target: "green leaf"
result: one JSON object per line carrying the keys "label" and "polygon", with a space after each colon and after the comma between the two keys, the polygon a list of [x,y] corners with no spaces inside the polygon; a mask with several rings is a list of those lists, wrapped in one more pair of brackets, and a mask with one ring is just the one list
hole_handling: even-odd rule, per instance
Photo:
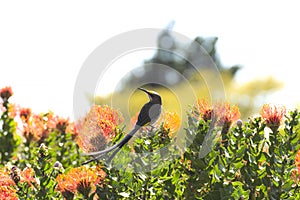
{"label": "green leaf", "polygon": [[238,149],[236,153],[236,157],[242,157],[244,154],[245,150],[247,146],[245,145],[242,146]]}
{"label": "green leaf", "polygon": [[234,164],[235,166],[235,168],[239,169],[243,167],[244,165],[245,164],[241,161],[239,161]]}
{"label": "green leaf", "polygon": [[232,186],[236,187],[240,187],[244,185],[245,184],[239,181],[235,181],[231,183],[232,185]]}
{"label": "green leaf", "polygon": [[176,184],[180,177],[180,172],[179,171],[175,171],[175,173],[173,175],[172,180],[172,184]]}
{"label": "green leaf", "polygon": [[120,192],[119,195],[125,198],[129,198],[130,194],[126,192]]}
{"label": "green leaf", "polygon": [[259,159],[258,162],[261,163],[262,163],[266,161],[266,157],[264,153],[261,152],[259,155]]}

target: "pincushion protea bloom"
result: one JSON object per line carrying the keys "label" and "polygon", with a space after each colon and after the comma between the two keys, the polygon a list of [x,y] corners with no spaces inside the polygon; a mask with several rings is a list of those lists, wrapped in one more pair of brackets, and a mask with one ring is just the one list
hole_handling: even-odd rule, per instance
{"label": "pincushion protea bloom", "polygon": [[219,104],[219,106],[217,106],[216,113],[218,116],[219,120],[219,124],[223,125],[226,124],[231,125],[231,123],[236,121],[240,118],[240,114],[239,109],[237,106],[233,105],[231,107],[230,103],[227,102],[223,104]]}
{"label": "pincushion protea bloom", "polygon": [[68,118],[66,119],[60,117],[53,114],[54,113],[50,111],[47,113],[42,113],[38,114],[32,113],[31,109],[29,108],[19,108],[18,112],[20,118],[22,122],[21,127],[18,128],[21,133],[25,138],[27,142],[36,141],[41,144],[49,135],[54,130],[60,133],[71,133],[76,134],[74,129],[73,128],[74,124],[70,123]]}
{"label": "pincushion protea bloom", "polygon": [[57,190],[60,191],[65,198],[70,199],[77,193],[81,193],[84,197],[88,197],[90,193],[95,191],[96,187],[96,185],[101,184],[104,180],[106,176],[106,173],[102,170],[100,166],[96,167],[92,167],[82,166],[80,167],[74,168],[69,171],[65,174],[59,174],[56,179],[57,183]]}
{"label": "pincushion protea bloom", "polygon": [[300,179],[300,150],[298,150],[296,156],[295,161],[296,167],[298,171],[299,177]]}
{"label": "pincushion protea bloom", "polygon": [[23,123],[22,125],[23,125],[20,129],[20,130],[22,134],[25,138],[27,142],[36,141],[37,141],[40,143],[48,136],[50,129],[49,131],[49,127],[46,126],[46,123],[41,115],[37,115],[32,113],[30,109],[21,109],[20,112],[20,117]]}
{"label": "pincushion protea bloom", "polygon": [[214,107],[213,112],[214,117],[217,119],[217,125],[222,126],[222,132],[221,130],[222,135],[227,134],[232,123],[236,121],[240,118],[240,114],[239,109],[237,106],[233,105],[231,106],[229,102],[225,102],[227,103],[219,103]]}
{"label": "pincushion protea bloom", "polygon": [[175,133],[177,132],[180,127],[180,118],[178,114],[174,112],[171,112],[167,111],[164,116],[164,119],[163,128],[165,131],[169,131],[169,136],[173,138]]}
{"label": "pincushion protea bloom", "polygon": [[270,104],[264,104],[260,111],[260,114],[266,125],[274,132],[276,132],[278,129],[281,123],[286,112],[286,108],[283,106],[277,106]]}
{"label": "pincushion protea bloom", "polygon": [[291,177],[294,181],[295,183],[299,183],[300,181],[300,149],[299,149],[296,154],[295,161],[295,167],[297,168],[292,169],[291,172]]}
{"label": "pincushion protea bloom", "polygon": [[9,173],[6,171],[2,169],[0,169],[0,186],[14,186],[15,184],[15,183],[10,177]]}
{"label": "pincushion protea bloom", "polygon": [[21,177],[20,182],[23,182],[21,183],[25,182],[29,185],[32,186],[37,183],[35,177],[34,178],[35,173],[33,169],[34,168],[27,167],[25,168],[24,168],[22,172],[20,174]]}
{"label": "pincushion protea bloom", "polygon": [[80,119],[76,125],[76,129],[78,133],[77,141],[79,146],[83,151],[87,152],[103,150],[108,142],[114,137],[117,132],[117,126],[123,122],[123,117],[118,111],[111,108],[107,106],[102,106],[94,105],[87,114],[84,119]]}
{"label": "pincushion protea bloom", "polygon": [[12,166],[10,170],[10,175],[9,173],[11,179],[16,183],[14,184],[22,183],[26,183],[30,186],[32,186],[37,183],[35,178],[34,175],[35,174],[33,169],[29,167],[24,168],[22,172],[18,167],[14,166]]}
{"label": "pincushion protea bloom", "polygon": [[66,132],[68,127],[69,127],[70,124],[69,119],[59,118],[57,118],[57,123],[56,121],[55,130],[56,128],[59,132],[64,133]]}
{"label": "pincushion protea bloom", "polygon": [[198,99],[196,103],[194,104],[193,111],[193,115],[194,115],[198,121],[201,116],[203,120],[207,122],[207,121],[211,119],[213,107],[208,101],[207,99],[203,98],[202,99]]}
{"label": "pincushion protea bloom", "polygon": [[19,115],[22,121],[24,122],[28,122],[29,119],[32,113],[30,108],[21,108],[19,112],[20,112]]}
{"label": "pincushion protea bloom", "polygon": [[7,200],[18,200],[17,193],[16,194],[16,189],[12,187],[2,186],[0,184],[0,199]]}
{"label": "pincushion protea bloom", "polygon": [[0,97],[2,98],[3,102],[7,102],[7,101],[13,94],[11,87],[5,87],[1,89],[0,90]]}
{"label": "pincushion protea bloom", "polygon": [[123,122],[123,119],[121,115],[118,111],[113,109],[108,106],[104,105],[106,106],[95,106],[94,109],[96,109],[97,116],[98,118],[98,124],[102,130],[105,137],[110,139],[115,136],[115,130],[118,125]]}
{"label": "pincushion protea bloom", "polygon": [[197,118],[202,117],[203,120],[207,122],[208,120],[212,120],[212,123],[223,127],[223,128],[222,132],[227,133],[232,123],[236,121],[240,118],[240,113],[238,107],[234,105],[232,106],[227,101],[226,103],[220,102],[213,105],[210,104],[207,99],[198,99],[193,108],[193,115]]}
{"label": "pincushion protea bloom", "polygon": [[14,188],[15,184],[13,180],[10,177],[8,172],[3,170],[4,169],[0,169],[0,199],[5,199],[18,200],[16,192],[16,189]]}
{"label": "pincushion protea bloom", "polygon": [[59,174],[56,179],[57,183],[58,183],[56,189],[61,192],[63,196],[67,199],[73,199],[74,196],[76,192],[76,186],[75,182],[74,182],[72,177],[67,175]]}

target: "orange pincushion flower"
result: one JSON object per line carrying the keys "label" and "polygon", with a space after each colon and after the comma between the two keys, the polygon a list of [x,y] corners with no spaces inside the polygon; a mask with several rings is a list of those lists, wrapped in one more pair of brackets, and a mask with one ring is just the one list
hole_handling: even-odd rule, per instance
{"label": "orange pincushion flower", "polygon": [[10,171],[10,176],[11,180],[13,180],[15,184],[18,184],[19,182],[24,183],[26,182],[28,185],[32,186],[32,184],[36,184],[37,183],[35,178],[34,177],[34,170],[32,168],[28,167],[24,168],[22,172],[18,167],[14,166],[12,166],[9,171]]}
{"label": "orange pincushion flower", "polygon": [[17,196],[15,188],[14,189],[15,184],[13,180],[12,180],[7,172],[2,169],[0,169],[0,199],[7,199],[16,200],[18,199]]}
{"label": "orange pincushion flower", "polygon": [[5,87],[1,89],[0,90],[0,97],[2,98],[3,102],[6,102],[13,94],[11,87],[7,86],[9,87]]}
{"label": "orange pincushion flower", "polygon": [[47,112],[49,113],[44,114],[41,116],[43,119],[46,127],[50,129],[55,129],[56,127],[57,122],[63,118],[60,118],[60,117],[53,115],[55,114],[51,111]]}
{"label": "orange pincushion flower", "polygon": [[123,119],[119,112],[105,105],[106,106],[94,106],[94,108],[96,111],[98,118],[98,124],[101,128],[103,132],[105,137],[109,137],[110,138],[115,136],[115,130],[118,125],[123,122]]}
{"label": "orange pincushion flower", "polygon": [[20,110],[20,114],[19,114],[21,119],[23,122],[27,122],[29,119],[32,113],[30,108],[21,108]]}
{"label": "orange pincushion flower", "polygon": [[201,116],[204,121],[207,121],[211,119],[211,116],[213,108],[209,102],[208,102],[206,98],[205,100],[204,98],[202,99],[198,99],[194,106],[193,112],[196,117],[199,118]]}
{"label": "orange pincushion flower", "polygon": [[8,172],[3,170],[4,169],[0,169],[0,186],[15,186],[15,183],[11,178]]}
{"label": "orange pincushion flower", "polygon": [[59,120],[57,120],[55,128],[59,131],[64,133],[65,131],[66,133],[67,128],[69,125],[69,119],[59,118],[57,119]]}
{"label": "orange pincushion flower", "polygon": [[293,182],[299,183],[300,181],[300,149],[299,149],[296,154],[295,161],[295,167],[297,168],[292,169],[291,172],[291,178],[295,181]]}
{"label": "orange pincushion flower", "polygon": [[84,119],[79,120],[76,125],[76,128],[78,131],[77,143],[82,150],[86,152],[96,151],[104,149],[107,142],[106,138],[103,136],[103,132],[99,126],[98,127],[97,116],[95,112],[95,111],[91,109]]}
{"label": "orange pincushion flower", "polygon": [[82,194],[86,196],[88,196],[90,192],[94,191],[96,189],[96,185],[102,183],[106,177],[106,173],[99,167],[93,168],[85,166],[81,166],[81,167],[74,168],[65,174],[59,174],[56,179],[58,184],[57,186],[57,190],[59,190],[64,195],[73,195],[77,193],[77,192]]}
{"label": "orange pincushion flower", "polygon": [[299,177],[300,179],[300,150],[298,150],[296,155],[295,162],[296,167],[298,171]]}
{"label": "orange pincushion flower", "polygon": [[73,180],[73,177],[69,175],[72,173],[70,172],[67,174],[59,174],[56,179],[57,183],[58,183],[57,188],[60,192],[64,192],[68,191],[72,193],[75,193],[76,191],[76,184]]}
{"label": "orange pincushion flower", "polygon": [[74,137],[77,137],[78,133],[74,122],[69,122],[67,127],[66,130],[67,133],[72,133]]}
{"label": "orange pincushion flower", "polygon": [[79,120],[76,127],[78,131],[78,135],[77,139],[80,148],[87,152],[92,151],[96,151],[104,149],[108,141],[109,141],[114,137],[116,133],[117,127],[123,120],[121,114],[117,111],[107,106],[100,106],[94,105],[87,114],[84,119]]}
{"label": "orange pincushion flower", "polygon": [[21,178],[20,182],[25,182],[29,185],[31,185],[36,183],[36,179],[34,178],[34,174],[35,174],[33,169],[29,167],[26,167],[20,174]]}
{"label": "orange pincushion flower", "polygon": [[12,187],[2,186],[0,184],[0,199],[11,200],[18,200],[17,193],[16,194],[16,189]]}
{"label": "orange pincushion flower", "polygon": [[164,130],[169,131],[169,136],[173,138],[175,133],[177,132],[180,127],[180,118],[178,114],[174,112],[169,112],[168,110],[165,114],[164,118],[164,122],[163,126]]}
{"label": "orange pincushion flower", "polygon": [[273,133],[274,131],[276,132],[286,112],[286,108],[283,106],[277,106],[270,104],[264,104],[260,112],[261,115],[267,126],[272,129]]}
{"label": "orange pincushion flower", "polygon": [[68,127],[70,126],[71,128],[71,123],[69,123],[69,118],[65,119],[54,115],[53,112],[44,113],[36,114],[32,113],[31,109],[27,108],[21,108],[19,111],[19,115],[23,125],[20,129],[22,134],[28,142],[35,141],[39,141],[37,142],[42,143],[54,129],[62,133],[68,132],[69,133],[73,133],[73,130]]}
{"label": "orange pincushion flower", "polygon": [[235,105],[231,106],[230,105],[227,101],[225,104],[221,104],[218,106],[217,107],[216,115],[218,115],[219,119],[219,124],[223,125],[226,124],[231,124],[232,122],[237,121],[240,117],[240,115],[239,108],[236,106]]}
{"label": "orange pincushion flower", "polygon": [[49,132],[49,131],[45,125],[45,123],[42,117],[38,115],[31,115],[29,119],[28,117],[30,116],[24,116],[24,120],[26,120],[27,121],[23,121],[23,128],[22,133],[23,135],[26,139],[29,142],[33,140],[34,141],[41,141],[47,137]]}
{"label": "orange pincushion flower", "polygon": [[74,127],[74,123],[70,122],[69,118],[64,118],[54,115],[54,113],[53,112],[49,112],[43,116],[43,118],[45,122],[47,128],[49,129],[58,131],[60,133],[71,133],[75,135],[76,135]]}
{"label": "orange pincushion flower", "polygon": [[224,103],[218,103],[212,106],[207,100],[208,99],[198,99],[194,106],[193,111],[194,116],[198,117],[196,118],[202,117],[203,120],[207,122],[209,120],[213,119],[213,123],[217,122],[218,125],[225,126],[227,130],[228,129],[232,123],[240,118],[240,114],[239,110],[237,106],[231,106],[228,102]]}
{"label": "orange pincushion flower", "polygon": [[221,132],[223,136],[223,140],[225,138],[224,135],[228,133],[229,130],[232,123],[240,118],[240,113],[238,107],[234,105],[233,106],[229,105],[231,104],[227,102],[225,103],[220,103],[216,104],[213,110],[213,114],[218,126],[222,126],[222,130]]}

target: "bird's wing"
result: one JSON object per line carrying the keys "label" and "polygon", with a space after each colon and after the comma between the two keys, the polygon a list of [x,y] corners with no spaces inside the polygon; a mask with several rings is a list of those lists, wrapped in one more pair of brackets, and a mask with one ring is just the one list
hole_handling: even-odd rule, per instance
{"label": "bird's wing", "polygon": [[149,102],[145,104],[142,108],[138,116],[138,119],[136,123],[137,125],[142,127],[143,126],[150,122],[151,120],[149,115],[149,111],[151,107],[152,106],[150,102]]}

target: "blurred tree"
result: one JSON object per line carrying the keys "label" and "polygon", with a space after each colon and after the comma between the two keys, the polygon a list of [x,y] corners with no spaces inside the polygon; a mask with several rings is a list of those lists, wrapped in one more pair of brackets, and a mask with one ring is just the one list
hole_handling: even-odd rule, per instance
{"label": "blurred tree", "polygon": [[[181,112],[189,109],[187,105],[193,104],[196,101],[192,95],[186,95],[192,87],[195,94],[198,98],[205,97],[211,98],[211,92],[207,86],[207,79],[212,80],[209,84],[215,84],[214,90],[220,90],[221,94],[225,90],[227,99],[240,106],[242,116],[245,116],[262,105],[261,99],[266,95],[280,88],[281,84],[274,79],[269,79],[251,82],[245,85],[238,85],[234,79],[241,67],[240,65],[226,66],[221,62],[217,49],[218,37],[197,37],[189,43],[184,43],[174,36],[172,30],[174,23],[172,22],[158,35],[157,42],[157,49],[152,58],[143,61],[142,66],[131,71],[130,75],[121,80],[121,84],[118,85],[120,90],[112,95],[107,97],[97,97],[94,99],[95,103],[100,104],[112,103],[112,99],[115,107],[119,107],[122,113],[127,113],[129,108],[131,114],[137,112],[144,101],[148,99],[142,94],[135,95],[134,104],[127,104],[132,100],[124,101],[127,97],[132,99],[132,89],[147,84],[146,87],[153,88],[163,95],[165,100],[174,99],[174,93],[176,98],[184,97],[184,99],[180,99],[180,103],[175,105],[173,100],[164,102],[164,106],[169,108],[173,107],[174,111]],[[222,77],[222,82],[215,81],[216,75]],[[173,105],[166,105],[170,102]],[[189,80],[189,85],[185,82]],[[219,87],[221,82],[223,86]],[[216,93],[220,91],[212,91]]]}
{"label": "blurred tree", "polygon": [[[195,71],[195,65],[197,69],[209,69],[216,67],[222,73],[230,74],[232,79],[240,68],[239,64],[229,67],[225,67],[221,62],[217,53],[216,46],[218,39],[217,37],[211,37],[207,38],[201,37],[197,37],[190,43],[186,44],[181,42],[173,36],[171,30],[174,25],[172,21],[159,35],[157,39],[157,49],[153,57],[144,61],[143,68],[144,73],[136,75],[134,71],[125,82],[125,84],[134,85],[145,82],[150,82],[155,76],[155,82],[159,83],[163,85],[176,84],[183,80],[182,75],[189,80],[192,77]],[[163,66],[166,66],[164,71],[156,70]],[[152,87],[159,87],[159,84],[151,84]]]}

